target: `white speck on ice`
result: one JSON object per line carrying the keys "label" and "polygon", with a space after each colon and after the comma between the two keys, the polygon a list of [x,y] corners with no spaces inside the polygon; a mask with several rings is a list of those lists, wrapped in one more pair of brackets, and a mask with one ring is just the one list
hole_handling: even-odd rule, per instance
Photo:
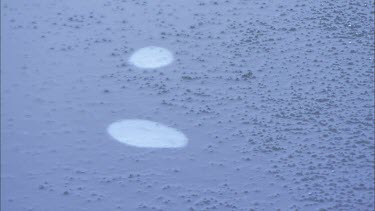
{"label": "white speck on ice", "polygon": [[149,69],[162,67],[170,64],[173,60],[173,54],[168,50],[167,49],[155,46],[149,46],[140,49],[135,52],[131,55],[129,59],[129,63],[137,67],[142,68]]}
{"label": "white speck on ice", "polygon": [[132,119],[122,120],[112,123],[108,126],[107,131],[112,137],[118,141],[128,145],[137,147],[156,148],[178,148],[186,146],[188,142],[188,138],[181,132],[176,129],[169,127],[159,123],[146,120]]}

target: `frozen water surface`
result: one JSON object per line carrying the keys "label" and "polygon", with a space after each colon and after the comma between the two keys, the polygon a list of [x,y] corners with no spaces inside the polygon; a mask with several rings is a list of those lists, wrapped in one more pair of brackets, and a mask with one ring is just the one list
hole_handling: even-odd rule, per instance
{"label": "frozen water surface", "polygon": [[115,122],[109,125],[107,130],[110,135],[115,139],[121,142],[132,146],[139,147],[162,148],[176,148],[183,147],[187,144],[188,140],[186,136],[181,132],[173,128],[163,125],[163,124],[146,120],[123,120]]}
{"label": "frozen water surface", "polygon": [[167,49],[155,46],[148,46],[150,47],[145,47],[140,49],[133,53],[129,59],[129,63],[130,63],[140,68],[144,68],[148,69],[155,68],[159,68],[170,64],[173,60],[173,54],[168,50]]}
{"label": "frozen water surface", "polygon": [[[334,1],[330,0],[99,0],[92,1],[65,0],[1,0],[1,211],[33,210],[38,211],[166,210],[229,211],[270,210],[374,210],[374,4],[373,0]],[[137,127],[129,122],[113,124],[118,126],[129,125],[116,133],[121,139],[142,145],[156,143],[171,146],[164,135],[183,137],[176,129],[183,132],[189,140],[185,148],[130,147],[115,140],[107,132],[108,124],[123,117],[139,120],[153,120]],[[149,132],[155,129],[164,137]],[[153,142],[142,142],[153,136]],[[168,125],[167,129],[154,122]]]}

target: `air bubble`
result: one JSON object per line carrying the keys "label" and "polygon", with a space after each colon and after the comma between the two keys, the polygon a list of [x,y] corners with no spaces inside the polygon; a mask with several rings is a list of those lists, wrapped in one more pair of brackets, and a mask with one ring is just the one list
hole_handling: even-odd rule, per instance
{"label": "air bubble", "polygon": [[120,142],[128,145],[137,147],[154,148],[178,148],[186,146],[188,142],[187,137],[183,133],[176,129],[167,126],[160,123],[146,120],[134,119],[130,119],[126,120],[121,120],[113,123],[108,126],[107,131],[113,138]]}
{"label": "air bubble", "polygon": [[129,63],[137,67],[146,69],[150,69],[163,67],[168,65],[173,62],[173,54],[168,50],[164,48],[153,46],[148,46],[150,47],[145,47],[138,50],[130,56],[129,61]]}

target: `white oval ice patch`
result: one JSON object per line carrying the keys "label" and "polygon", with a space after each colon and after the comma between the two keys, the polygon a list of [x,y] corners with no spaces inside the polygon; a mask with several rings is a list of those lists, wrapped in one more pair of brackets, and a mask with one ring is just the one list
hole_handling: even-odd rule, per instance
{"label": "white oval ice patch", "polygon": [[173,60],[173,54],[168,50],[167,49],[155,46],[148,46],[150,47],[145,47],[138,50],[130,56],[129,61],[129,63],[137,67],[149,69],[162,67],[170,64]]}
{"label": "white oval ice patch", "polygon": [[111,136],[118,141],[128,145],[137,147],[160,148],[176,148],[183,147],[187,145],[188,141],[187,137],[181,132],[176,129],[169,127],[159,123],[146,120],[132,119],[122,120],[113,123],[108,126],[107,130],[110,135]]}

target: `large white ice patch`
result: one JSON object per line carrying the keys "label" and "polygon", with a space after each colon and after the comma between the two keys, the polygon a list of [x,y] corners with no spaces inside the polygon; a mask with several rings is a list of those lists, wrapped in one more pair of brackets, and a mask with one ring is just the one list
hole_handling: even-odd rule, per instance
{"label": "large white ice patch", "polygon": [[161,148],[177,148],[186,146],[188,142],[187,137],[183,133],[178,130],[159,123],[146,120],[132,119],[128,119],[126,120],[122,120],[112,123],[108,126],[107,130],[110,135],[111,136],[118,141],[128,145],[138,147]]}
{"label": "large white ice patch", "polygon": [[129,59],[129,63],[137,67],[149,69],[162,67],[170,64],[173,60],[173,54],[168,50],[167,49],[155,46],[148,46],[150,47],[145,47],[138,50],[131,55]]}

